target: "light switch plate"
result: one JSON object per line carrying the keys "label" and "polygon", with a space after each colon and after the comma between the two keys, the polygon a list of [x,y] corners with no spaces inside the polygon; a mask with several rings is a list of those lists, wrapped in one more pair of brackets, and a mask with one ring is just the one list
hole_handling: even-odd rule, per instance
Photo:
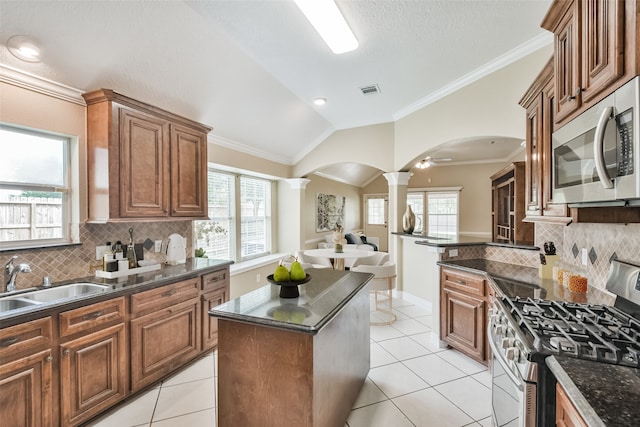
{"label": "light switch plate", "polygon": [[449,251],[449,255],[450,257],[454,257],[458,256],[458,249],[450,249]]}
{"label": "light switch plate", "polygon": [[108,246],[104,245],[100,246],[96,246],[96,260],[102,260],[104,256],[105,251],[108,249]]}
{"label": "light switch plate", "polygon": [[582,260],[582,265],[587,266],[588,264],[588,252],[587,248],[583,248],[582,251],[582,257],[581,262]]}
{"label": "light switch plate", "polygon": [[155,240],[155,252],[161,252],[162,244],[162,240]]}

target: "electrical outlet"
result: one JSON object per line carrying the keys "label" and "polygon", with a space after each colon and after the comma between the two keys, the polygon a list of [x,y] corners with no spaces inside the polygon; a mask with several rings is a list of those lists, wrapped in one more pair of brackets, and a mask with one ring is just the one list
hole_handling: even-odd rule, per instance
{"label": "electrical outlet", "polygon": [[457,257],[458,255],[458,249],[450,249],[449,252],[449,256],[452,257]]}
{"label": "electrical outlet", "polygon": [[103,259],[105,251],[107,250],[108,246],[104,245],[100,246],[96,246],[96,260],[100,260]]}
{"label": "electrical outlet", "polygon": [[583,248],[582,251],[582,259],[581,259],[583,267],[588,265],[588,252],[587,248]]}
{"label": "electrical outlet", "polygon": [[155,240],[155,252],[161,252],[162,248],[162,240]]}
{"label": "electrical outlet", "polygon": [[261,282],[261,274],[258,273],[256,276],[256,282],[259,283]]}

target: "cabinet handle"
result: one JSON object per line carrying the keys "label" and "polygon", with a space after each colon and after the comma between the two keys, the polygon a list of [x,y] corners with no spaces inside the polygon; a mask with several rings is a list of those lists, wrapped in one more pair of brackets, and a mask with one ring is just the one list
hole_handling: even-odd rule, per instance
{"label": "cabinet handle", "polygon": [[48,356],[45,360],[47,362],[52,362],[53,359],[52,356]]}
{"label": "cabinet handle", "polygon": [[0,341],[0,347],[4,348],[12,345],[19,341],[19,336],[14,336]]}
{"label": "cabinet handle", "polygon": [[463,280],[452,280],[452,282],[457,284],[466,286],[467,284],[467,282]]}
{"label": "cabinet handle", "polygon": [[63,352],[64,357],[65,356],[68,356],[70,354],[70,350],[69,349],[65,349]]}
{"label": "cabinet handle", "polygon": [[94,320],[100,317],[105,314],[104,310],[100,310],[86,315],[82,317],[82,319],[83,321]]}
{"label": "cabinet handle", "polygon": [[170,289],[162,294],[163,297],[168,297],[173,295],[177,292],[176,291],[175,289]]}
{"label": "cabinet handle", "polygon": [[215,276],[217,277],[210,278],[208,281],[209,284],[218,282],[222,280],[224,280],[224,276]]}

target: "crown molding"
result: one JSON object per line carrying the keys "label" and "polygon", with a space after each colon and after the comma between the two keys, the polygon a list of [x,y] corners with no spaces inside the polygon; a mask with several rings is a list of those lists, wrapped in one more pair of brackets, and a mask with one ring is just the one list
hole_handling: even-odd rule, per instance
{"label": "crown molding", "polygon": [[543,33],[500,56],[444,87],[434,92],[428,96],[400,110],[393,114],[394,121],[399,120],[477,81],[546,46],[550,45],[553,41],[553,34],[549,33]]}
{"label": "crown molding", "polygon": [[266,151],[260,150],[254,148],[230,139],[209,133],[207,139],[209,143],[243,153],[288,166],[293,164],[291,158],[286,158],[284,162],[282,157]]}
{"label": "crown molding", "polygon": [[18,69],[4,64],[0,63],[0,82],[9,84],[59,99],[80,105],[87,106],[82,96],[85,91],[58,83]]}

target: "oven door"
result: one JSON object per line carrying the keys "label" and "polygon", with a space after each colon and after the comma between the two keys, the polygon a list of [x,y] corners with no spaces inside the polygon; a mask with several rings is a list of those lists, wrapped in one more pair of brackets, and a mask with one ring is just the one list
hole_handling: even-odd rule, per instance
{"label": "oven door", "polygon": [[489,332],[489,342],[492,352],[492,413],[494,426],[499,427],[507,426],[512,427],[536,427],[536,384],[524,381],[519,377],[519,372],[515,373],[510,368],[510,363],[506,360],[503,349],[497,347],[493,339],[490,325]]}

